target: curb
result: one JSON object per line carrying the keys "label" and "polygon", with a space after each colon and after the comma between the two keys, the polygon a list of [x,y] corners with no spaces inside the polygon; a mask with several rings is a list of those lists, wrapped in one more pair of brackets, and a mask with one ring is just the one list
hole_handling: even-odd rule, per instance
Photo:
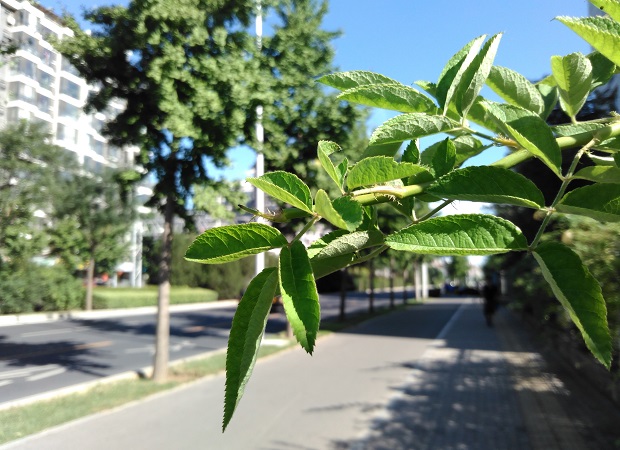
{"label": "curb", "polygon": [[[0,316],[0,327],[17,325],[34,324],[64,320],[91,320],[149,314],[155,314],[157,311],[157,306],[148,306],[146,307],[102,310],[86,311],[67,311],[43,313],[26,314],[4,315]],[[193,311],[203,309],[211,309],[223,307],[232,307],[238,305],[238,300],[221,300],[221,301],[175,305],[170,305],[168,310],[172,313],[176,312]]]}

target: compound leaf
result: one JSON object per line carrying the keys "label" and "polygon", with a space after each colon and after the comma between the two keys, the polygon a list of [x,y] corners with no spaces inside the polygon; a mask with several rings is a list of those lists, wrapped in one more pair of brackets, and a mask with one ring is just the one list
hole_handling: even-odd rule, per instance
{"label": "compound leaf", "polygon": [[186,251],[185,260],[207,264],[217,264],[229,262],[273,249],[282,247],[287,244],[286,238],[276,229],[267,225],[255,223],[232,225],[209,229],[196,238]]}
{"label": "compound leaf", "polygon": [[609,17],[603,17],[597,16],[593,17],[577,18],[561,16],[556,19],[568,27],[616,65],[620,65],[620,54],[617,50],[620,46],[620,24]]}
{"label": "compound leaf", "polygon": [[257,178],[248,178],[247,182],[260,189],[269,195],[283,202],[305,211],[312,213],[312,199],[310,191],[307,185],[295,175],[284,171],[273,171],[265,174]]}
{"label": "compound leaf", "polygon": [[223,427],[225,431],[242,396],[255,364],[257,355],[278,283],[278,276],[275,268],[267,268],[260,273],[251,281],[238,305],[233,320],[229,336],[226,360],[226,381],[224,411]]}
{"label": "compound leaf", "polygon": [[498,66],[493,66],[487,79],[487,85],[497,94],[503,99],[510,104],[516,105],[533,112],[540,116],[544,110],[544,101],[542,96],[538,89],[526,78],[517,72],[507,68]]}
{"label": "compound leaf", "polygon": [[592,185],[578,188],[566,194],[557,206],[557,210],[564,213],[581,215],[593,218],[600,221],[620,222],[620,185],[607,183],[599,183]]}
{"label": "compound leaf", "polygon": [[295,241],[290,245],[282,248],[279,261],[279,272],[280,286],[285,312],[297,340],[308,353],[312,354],[314,347],[320,323],[320,309],[319,298],[311,265],[306,248],[300,241]]}
{"label": "compound leaf", "polygon": [[559,89],[560,99],[560,104],[564,112],[570,117],[574,118],[585,103],[592,87],[592,66],[589,60],[583,54],[576,52],[563,57],[559,56],[552,56],[551,61],[552,73]]}
{"label": "compound leaf", "polygon": [[392,158],[384,156],[376,156],[363,159],[350,169],[347,179],[347,185],[350,190],[362,186],[368,186],[385,183],[391,181],[415,175],[425,171],[423,167],[410,163],[398,163]]}
{"label": "compound leaf", "polygon": [[489,166],[474,166],[452,171],[438,180],[425,191],[437,196],[446,199],[508,204],[538,209],[544,206],[544,196],[534,183],[522,175],[507,169]]}
{"label": "compound leaf", "polygon": [[383,84],[393,84],[398,82],[386,76],[368,71],[349,71],[330,74],[320,77],[317,81],[328,86],[344,91],[359,86]]}
{"label": "compound leaf", "polygon": [[435,112],[437,108],[433,101],[413,88],[399,83],[391,84],[379,84],[358,86],[347,90],[341,93],[338,97],[339,99],[368,106],[408,113],[411,112]]}
{"label": "compound leaf", "polygon": [[336,227],[352,231],[356,229],[362,222],[363,218],[363,209],[360,203],[348,197],[340,197],[332,202],[327,194],[324,190],[318,190],[315,199],[315,209],[317,213]]}
{"label": "compound leaf", "polygon": [[550,285],[555,295],[581,333],[586,344],[594,356],[605,366],[609,369],[611,362],[612,343],[607,323],[607,315],[605,303],[600,286],[581,261],[578,255],[569,248],[558,242],[546,242],[539,245],[533,253],[541,268],[545,279]]}
{"label": "compound leaf", "polygon": [[527,242],[523,234],[515,225],[508,221],[491,215],[473,214],[458,215],[434,218],[411,226],[386,237],[385,243],[395,250],[407,251],[415,253],[445,256],[458,255],[487,255],[528,249]]}
{"label": "compound leaf", "polygon": [[385,122],[376,129],[371,136],[370,141],[370,145],[394,143],[401,143],[404,141],[445,132],[447,133],[461,129],[461,127],[459,123],[445,116],[435,116],[422,113],[409,113],[397,116]]}

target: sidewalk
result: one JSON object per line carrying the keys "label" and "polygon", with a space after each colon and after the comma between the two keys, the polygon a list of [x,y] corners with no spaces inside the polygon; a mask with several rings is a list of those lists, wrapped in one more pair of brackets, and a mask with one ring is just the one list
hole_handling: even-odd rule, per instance
{"label": "sidewalk", "polygon": [[570,404],[570,393],[533,348],[507,311],[501,310],[494,328],[485,327],[479,303],[475,300],[441,299],[403,311],[379,317],[349,331],[332,335],[318,342],[315,356],[311,358],[302,351],[293,350],[259,361],[237,412],[225,435],[220,430],[224,377],[216,376],[126,407],[80,420],[3,447],[7,449],[97,449],[120,448],[145,449],[343,449],[573,449],[612,448],[586,420],[575,415]]}

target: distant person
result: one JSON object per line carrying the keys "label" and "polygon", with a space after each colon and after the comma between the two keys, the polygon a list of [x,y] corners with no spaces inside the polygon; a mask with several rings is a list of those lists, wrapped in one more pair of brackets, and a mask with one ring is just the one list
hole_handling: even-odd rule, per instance
{"label": "distant person", "polygon": [[498,301],[497,297],[498,293],[498,289],[496,285],[489,280],[488,279],[483,288],[483,293],[484,305],[483,312],[486,320],[487,326],[492,327],[493,325],[493,316],[498,306]]}

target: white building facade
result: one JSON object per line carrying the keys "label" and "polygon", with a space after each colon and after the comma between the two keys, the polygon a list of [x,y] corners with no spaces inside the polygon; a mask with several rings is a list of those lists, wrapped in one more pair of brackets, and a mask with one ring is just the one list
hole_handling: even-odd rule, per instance
{"label": "white building facade", "polygon": [[[105,113],[85,114],[83,108],[92,89],[78,74],[75,68],[53,48],[49,41],[50,36],[61,39],[72,34],[71,30],[62,24],[62,19],[43,7],[27,0],[0,0],[0,41],[3,46],[14,45],[17,49],[14,54],[4,56],[0,62],[0,129],[24,119],[43,123],[53,138],[53,143],[75,154],[78,161],[87,172],[97,174],[105,168],[121,169],[133,167],[135,158],[139,150],[135,147],[121,148],[109,144],[101,134],[103,125],[122,110],[123,106],[120,102],[112,103]],[[138,221],[132,227],[128,260],[119,266],[120,271],[126,273],[127,285],[142,286],[142,222]],[[139,186],[140,190],[151,190]]]}

